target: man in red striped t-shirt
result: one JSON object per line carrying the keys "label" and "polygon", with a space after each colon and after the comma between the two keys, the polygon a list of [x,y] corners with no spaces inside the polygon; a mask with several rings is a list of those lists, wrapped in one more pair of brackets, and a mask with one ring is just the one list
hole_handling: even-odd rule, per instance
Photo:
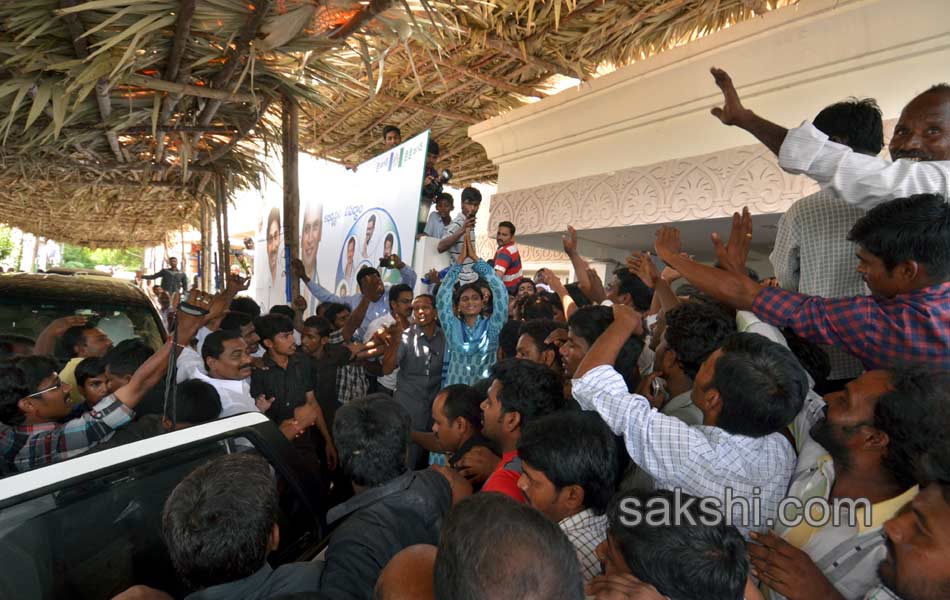
{"label": "man in red striped t-shirt", "polygon": [[494,269],[508,290],[510,296],[517,296],[517,288],[523,277],[521,258],[515,242],[515,225],[507,220],[498,224],[496,239],[499,248],[494,258]]}

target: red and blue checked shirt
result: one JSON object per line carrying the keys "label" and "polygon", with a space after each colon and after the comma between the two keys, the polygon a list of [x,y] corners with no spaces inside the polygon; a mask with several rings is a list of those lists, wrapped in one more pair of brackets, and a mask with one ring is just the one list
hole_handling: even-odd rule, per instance
{"label": "red and blue checked shirt", "polygon": [[866,369],[891,368],[896,366],[916,364],[950,371],[950,281],[888,298],[869,296],[831,299],[805,295],[777,288],[764,288],[753,302],[753,313],[763,321],[777,327],[788,327],[801,337],[820,344],[836,345],[860,359]]}

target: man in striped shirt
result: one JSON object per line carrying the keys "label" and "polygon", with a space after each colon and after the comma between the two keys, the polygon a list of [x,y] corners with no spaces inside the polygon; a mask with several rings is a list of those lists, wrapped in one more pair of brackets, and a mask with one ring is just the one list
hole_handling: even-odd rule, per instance
{"label": "man in striped shirt", "polygon": [[518,248],[515,243],[515,225],[509,221],[499,223],[496,235],[496,240],[499,247],[494,258],[494,268],[496,272],[508,291],[509,296],[517,295],[518,287],[523,278],[522,264]]}

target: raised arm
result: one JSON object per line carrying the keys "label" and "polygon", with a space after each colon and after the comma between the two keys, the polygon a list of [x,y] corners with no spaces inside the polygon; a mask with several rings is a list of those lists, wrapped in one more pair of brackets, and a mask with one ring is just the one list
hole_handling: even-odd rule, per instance
{"label": "raised arm", "polygon": [[539,275],[540,281],[553,289],[559,296],[561,303],[565,320],[569,319],[573,313],[577,310],[577,306],[566,287],[557,276],[550,270],[545,268],[540,271]]}
{"label": "raised arm", "polygon": [[571,261],[579,287],[586,296],[593,301],[594,290],[592,281],[589,274],[589,264],[579,253],[577,247],[577,235],[576,231],[572,226],[568,225],[566,233],[562,237],[562,245],[565,252]]}
{"label": "raised arm", "polygon": [[631,336],[642,334],[642,321],[640,315],[631,307],[625,305],[616,304],[612,306],[614,318],[613,322],[596,341],[582,360],[575,373],[574,378],[579,380],[589,371],[600,366],[613,366],[621,350]]}
{"label": "raised arm", "polygon": [[327,302],[344,304],[351,307],[350,299],[336,295],[319,284],[311,280],[306,274],[306,269],[301,260],[294,257],[291,261],[291,274],[301,279],[312,294],[320,303]]}
{"label": "raised arm", "polygon": [[753,302],[761,291],[762,287],[746,275],[703,265],[681,255],[680,233],[677,229],[665,226],[657,232],[656,249],[658,256],[667,264],[676,270],[699,290],[739,310],[751,310]]}
{"label": "raised arm", "polygon": [[417,276],[414,270],[409,266],[397,255],[393,254],[392,257],[396,262],[395,266],[399,270],[401,278],[401,283],[405,284],[414,289],[416,284]]}
{"label": "raised arm", "polygon": [[788,132],[786,128],[766,120],[743,106],[730,76],[724,70],[713,67],[711,71],[716,84],[722,92],[724,103],[722,107],[713,108],[710,112],[726,125],[736,126],[749,132],[777,156]]}
{"label": "raised arm", "polygon": [[[172,339],[165,343],[159,351],[154,354],[136,370],[130,379],[129,383],[115,391],[116,398],[125,405],[134,408],[148,390],[157,385],[167,368],[170,352],[178,352],[189,343],[199,329],[209,318],[213,316],[213,312],[209,312],[202,316],[195,316],[180,310],[178,317],[178,328]],[[213,301],[211,296],[202,292],[195,290],[189,298],[188,303],[206,311],[211,311]]]}
{"label": "raised arm", "polygon": [[458,328],[454,326],[454,322],[457,318],[453,310],[453,297],[454,287],[461,273],[462,266],[458,264],[454,264],[449,269],[442,281],[436,300],[436,306],[439,317],[446,339],[447,346],[451,348],[456,348],[462,343],[458,336]]}
{"label": "raised arm", "polygon": [[501,330],[508,318],[508,301],[507,290],[501,280],[490,266],[483,260],[479,259],[473,266],[473,270],[487,282],[492,293],[492,314],[489,321],[488,331],[488,335],[495,338],[499,335]]}
{"label": "raised arm", "polygon": [[365,318],[370,302],[368,294],[363,294],[360,298],[359,303],[354,307],[345,323],[341,333],[343,341],[347,342],[351,341],[353,335],[359,328]]}

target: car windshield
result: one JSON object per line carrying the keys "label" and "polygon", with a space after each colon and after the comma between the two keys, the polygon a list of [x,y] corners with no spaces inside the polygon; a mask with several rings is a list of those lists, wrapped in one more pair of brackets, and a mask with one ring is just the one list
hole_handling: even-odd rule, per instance
{"label": "car windshield", "polygon": [[92,323],[107,333],[114,344],[133,337],[139,337],[156,350],[161,346],[163,337],[160,327],[150,307],[144,304],[140,305],[132,304],[118,305],[84,301],[50,301],[31,299],[27,301],[21,298],[0,298],[0,340],[15,341],[20,340],[32,342],[55,319],[71,315],[86,315]]}

